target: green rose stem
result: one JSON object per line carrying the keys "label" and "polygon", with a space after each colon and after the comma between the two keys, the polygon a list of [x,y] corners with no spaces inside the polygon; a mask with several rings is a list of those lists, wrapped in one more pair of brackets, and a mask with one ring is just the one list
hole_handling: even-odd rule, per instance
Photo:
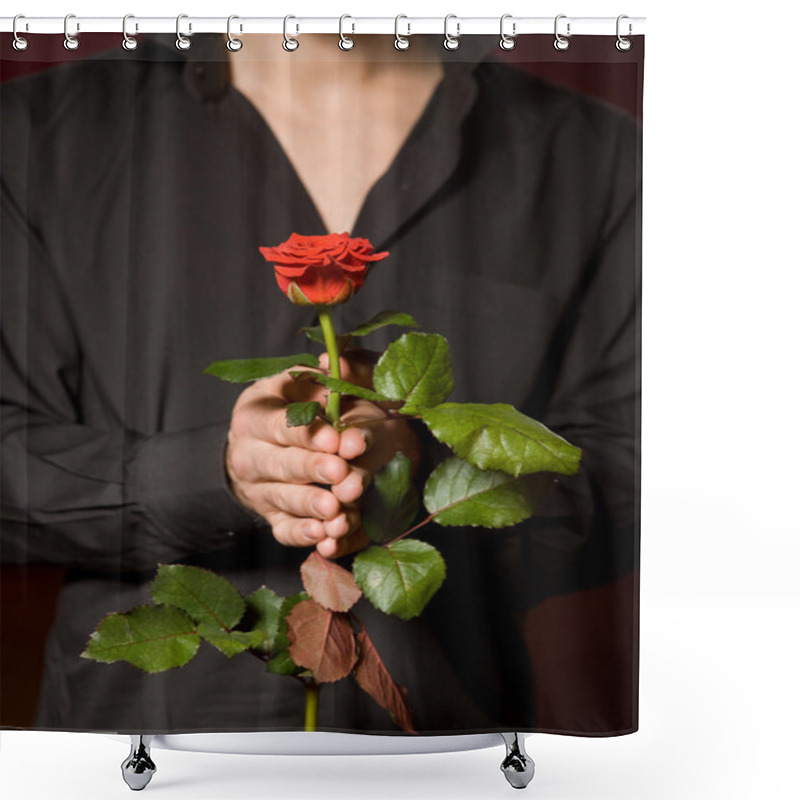
{"label": "green rose stem", "polygon": [[[305,692],[305,731],[316,731],[317,713],[318,709],[320,686],[311,678],[306,678],[296,675],[294,677],[304,686]],[[266,664],[270,660],[269,656],[252,649],[248,649],[247,652]]]}
{"label": "green rose stem", "polygon": [[[330,376],[336,379],[341,379],[338,345],[329,306],[320,306],[318,314],[330,363]],[[330,391],[326,410],[326,414],[329,420],[336,429],[340,430],[340,396],[338,392]]]}
{"label": "green rose stem", "polygon": [[305,718],[305,731],[312,732],[316,730],[317,715],[319,698],[320,686],[312,678],[304,682],[306,695]]}

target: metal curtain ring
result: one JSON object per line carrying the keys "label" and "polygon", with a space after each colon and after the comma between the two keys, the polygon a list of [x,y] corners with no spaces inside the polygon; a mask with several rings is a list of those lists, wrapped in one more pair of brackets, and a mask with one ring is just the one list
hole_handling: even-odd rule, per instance
{"label": "metal curtain ring", "polygon": [[460,42],[459,38],[460,32],[460,23],[457,19],[456,26],[456,35],[454,36],[448,32],[448,24],[450,19],[457,18],[457,14],[449,14],[445,17],[444,24],[444,38],[443,45],[445,49],[452,51],[458,49]]}
{"label": "metal curtain ring", "polygon": [[[63,44],[64,48],[70,51],[78,50],[79,42],[77,38],[70,35],[68,31],[68,26],[70,18],[76,18],[76,14],[66,14],[64,21],[64,40]],[[79,23],[76,23],[76,32],[80,31]]]}
{"label": "metal curtain ring", "polygon": [[[23,51],[27,49],[29,45],[28,40],[20,36],[17,31],[17,23],[19,19],[25,19],[24,15],[19,14],[14,16],[12,25],[13,39],[12,45],[16,51]],[[25,26],[26,32],[28,29],[28,25],[26,22]]]}
{"label": "metal curtain ring", "polygon": [[[617,40],[616,43],[616,47],[620,52],[625,52],[631,49],[632,45],[631,40],[622,36],[620,32],[621,25],[620,24],[623,19],[629,19],[628,15],[621,15],[617,18],[616,29]],[[628,26],[628,35],[632,35],[632,25],[629,21]]]}
{"label": "metal curtain ring", "polygon": [[[243,43],[240,39],[233,37],[231,31],[231,22],[235,19],[239,19],[239,17],[235,15],[228,16],[227,29],[227,41],[226,45],[230,52],[237,52],[242,49]],[[242,26],[240,23],[240,33],[242,30]]]}
{"label": "metal curtain ring", "polygon": [[410,46],[410,41],[407,37],[411,36],[410,23],[407,23],[407,33],[405,38],[399,34],[399,23],[400,19],[409,19],[406,15],[402,14],[395,17],[395,40],[394,45],[396,49],[402,51],[407,50]]}
{"label": "metal curtain ring", "polygon": [[[292,15],[287,15],[284,19],[283,32],[284,40],[282,44],[285,51],[292,52],[298,49],[299,45],[299,40],[288,35],[287,28],[288,20],[297,18]],[[299,34],[299,25],[297,25],[296,30]]]}
{"label": "metal curtain ring", "polygon": [[[345,14],[340,17],[339,24],[339,34],[340,38],[338,44],[340,49],[344,51],[348,51],[353,49],[355,43],[352,38],[344,36],[343,31],[343,24],[345,19],[353,19],[349,14]],[[353,22],[351,32],[355,32],[355,25]]]}
{"label": "metal curtain ring", "polygon": [[[567,15],[560,14],[555,17],[554,28],[554,33],[555,37],[554,44],[555,50],[564,51],[568,49],[570,45],[569,39],[562,36],[559,32],[559,20],[567,18]],[[566,32],[567,37],[571,35],[571,23],[567,21]]]}
{"label": "metal curtain ring", "polygon": [[516,22],[512,22],[512,35],[505,34],[504,27],[505,20],[514,17],[510,14],[503,14],[500,20],[500,38],[499,45],[502,50],[510,50],[514,48],[516,44],[515,38],[516,34]]}
{"label": "metal curtain ring", "polygon": [[[180,30],[181,19],[188,18],[188,14],[179,14],[176,19],[176,47],[180,50],[184,51],[189,49],[191,46],[191,40],[182,34]],[[189,31],[191,32],[192,28],[191,23],[189,23]]]}
{"label": "metal curtain ring", "polygon": [[[130,19],[135,19],[134,15],[130,14],[126,14],[123,18],[122,27],[122,31],[123,39],[121,44],[122,48],[128,51],[131,51],[136,49],[138,45],[138,41],[134,38],[128,35],[127,30],[127,21]],[[138,22],[135,26],[135,29],[138,33]]]}

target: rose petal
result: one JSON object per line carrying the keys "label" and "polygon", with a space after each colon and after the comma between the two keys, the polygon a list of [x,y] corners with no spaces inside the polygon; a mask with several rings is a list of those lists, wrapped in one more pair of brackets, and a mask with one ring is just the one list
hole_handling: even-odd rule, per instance
{"label": "rose petal", "polygon": [[388,252],[375,253],[371,243],[366,238],[351,238],[348,232],[328,234],[320,236],[305,236],[293,232],[286,241],[275,247],[259,247],[260,251],[266,260],[273,264],[278,285],[292,301],[304,305],[333,305],[346,301],[364,285],[370,264],[389,256]]}
{"label": "rose petal", "polygon": [[275,272],[288,278],[293,278],[303,276],[309,269],[313,269],[313,265],[308,264],[296,266],[291,266],[280,264],[275,264]]}

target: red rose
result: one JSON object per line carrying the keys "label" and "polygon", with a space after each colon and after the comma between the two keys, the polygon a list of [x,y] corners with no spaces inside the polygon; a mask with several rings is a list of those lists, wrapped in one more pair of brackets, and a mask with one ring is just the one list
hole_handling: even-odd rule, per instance
{"label": "red rose", "polygon": [[367,238],[350,238],[349,233],[318,236],[306,236],[293,233],[289,239],[276,247],[259,247],[260,251],[267,261],[274,263],[276,279],[280,288],[292,302],[300,305],[329,306],[345,302],[363,286],[371,262],[380,260],[388,256],[388,252],[374,253],[374,248]]}

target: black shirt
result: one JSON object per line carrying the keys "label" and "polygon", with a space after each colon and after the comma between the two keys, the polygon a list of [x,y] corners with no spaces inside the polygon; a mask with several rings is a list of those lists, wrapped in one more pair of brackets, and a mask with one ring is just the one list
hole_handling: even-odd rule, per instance
{"label": "black shirt", "polygon": [[[265,525],[237,503],[226,486],[223,457],[230,412],[240,389],[201,374],[212,360],[285,354],[305,349],[297,328],[313,323],[313,312],[287,303],[257,248],[282,242],[292,233],[324,233],[319,213],[261,114],[227,80],[220,39],[198,36],[187,57],[152,41],[133,55],[93,59],[2,86],[2,557],[6,562],[67,564],[71,568],[48,645],[46,680],[37,727],[74,730],[263,730],[293,728],[302,721],[302,688],[242,655],[229,662],[209,648],[183,669],[147,677],[126,664],[103,665],[77,657],[102,616],[148,600],[147,584],[158,562],[194,563],[223,572],[246,592],[264,583],[285,596],[300,590],[297,568],[308,552],[278,545]],[[624,114],[490,60],[454,61],[444,54],[446,75],[392,165],[372,189],[351,232],[390,252],[354,300],[336,309],[343,330],[385,308],[401,309],[451,341],[456,389],[451,400],[512,403],[585,450],[579,476],[561,479],[537,518],[509,530],[490,531],[427,528],[421,537],[443,550],[449,577],[422,617],[408,624],[358,606],[394,678],[406,686],[419,731],[535,730],[531,668],[521,643],[525,609],[552,595],[608,582],[637,567],[639,384],[639,130]],[[320,729],[395,730],[387,715],[347,679],[321,692]],[[369,341],[377,350],[393,336],[390,330]]]}

